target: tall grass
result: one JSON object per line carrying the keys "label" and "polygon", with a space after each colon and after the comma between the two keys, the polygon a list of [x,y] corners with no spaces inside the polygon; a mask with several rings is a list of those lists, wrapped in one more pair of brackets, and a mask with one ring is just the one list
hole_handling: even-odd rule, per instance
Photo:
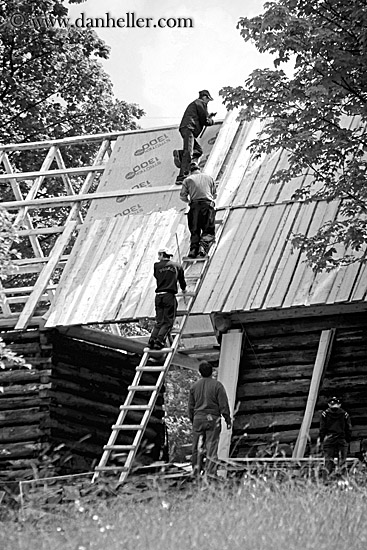
{"label": "tall grass", "polygon": [[278,484],[255,480],[248,480],[231,486],[225,486],[209,484],[187,485],[182,489],[164,491],[156,489],[143,493],[137,498],[132,494],[120,495],[108,500],[95,499],[87,504],[77,500],[69,506],[62,506],[36,519],[30,518],[20,522],[4,521],[0,535],[0,549],[5,550],[236,550],[365,550],[367,546],[367,490],[348,484],[326,486],[307,482],[299,484],[293,482]]}

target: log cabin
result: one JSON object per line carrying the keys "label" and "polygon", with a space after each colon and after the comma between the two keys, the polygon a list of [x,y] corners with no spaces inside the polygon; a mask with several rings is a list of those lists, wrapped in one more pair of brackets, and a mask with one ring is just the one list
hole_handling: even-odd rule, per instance
{"label": "log cabin", "polygon": [[[143,344],[121,336],[117,327],[124,323],[154,317],[152,266],[159,246],[167,246],[174,250],[177,261],[187,252],[188,240],[185,206],[179,199],[179,188],[174,185],[175,171],[171,153],[179,145],[176,127],[76,138],[55,142],[2,146],[1,159],[4,173],[0,178],[9,183],[13,196],[2,205],[15,214],[20,237],[28,243],[29,257],[17,259],[11,281],[3,280],[0,324],[5,339],[22,348],[31,332],[35,342],[46,341],[52,352],[41,351],[33,368],[50,388],[43,388],[53,404],[35,405],[49,411],[47,436],[56,436],[57,445],[69,440],[66,431],[73,431],[78,467],[87,467],[96,456],[111,422],[109,405],[121,399],[116,391],[137,363]],[[340,203],[320,200],[307,203],[293,197],[295,190],[312,182],[312,173],[301,179],[271,184],[272,172],[288,165],[285,150],[254,159],[247,148],[259,130],[259,121],[241,122],[232,111],[223,122],[211,128],[205,136],[203,165],[218,183],[217,216],[218,230],[216,243],[199,287],[182,340],[182,346],[175,359],[178,365],[196,369],[201,356],[218,365],[218,376],[227,389],[234,418],[233,430],[221,435],[220,458],[262,456],[281,444],[287,446],[288,454],[298,459],[313,452],[320,414],[329,396],[338,395],[351,415],[354,428],[350,452],[357,453],[360,440],[367,435],[366,391],[367,311],[367,267],[362,261],[328,273],[315,274],[305,263],[303,255],[291,245],[292,235],[300,231],[310,236],[323,222],[337,218]],[[96,154],[91,164],[67,169],[62,161],[62,148],[92,142]],[[11,164],[12,153],[26,151],[30,148],[48,154],[26,173],[15,173]],[[90,400],[83,392],[83,385],[90,375],[81,350],[94,366],[97,391]],[[60,213],[58,226],[46,216],[35,224],[31,212],[51,209]],[[89,408],[95,400],[100,419],[86,435],[85,426],[93,426]],[[88,327],[100,324],[111,326],[112,335],[100,334]],[[53,197],[51,184],[59,177],[64,190]],[[36,434],[40,434],[40,411],[35,410],[32,422]],[[34,181],[26,198],[22,193],[22,181]],[[81,417],[75,404],[81,401],[88,410]],[[37,198],[41,184],[46,185],[47,197]],[[52,245],[42,246],[46,236],[52,235]],[[85,448],[77,443],[91,433]],[[43,454],[42,447],[34,449],[34,456]],[[53,362],[46,369],[41,357]],[[72,349],[64,358],[60,348]],[[36,436],[30,440],[34,446],[40,441]],[[93,332],[99,343],[88,339]],[[24,274],[30,283],[24,286]]]}

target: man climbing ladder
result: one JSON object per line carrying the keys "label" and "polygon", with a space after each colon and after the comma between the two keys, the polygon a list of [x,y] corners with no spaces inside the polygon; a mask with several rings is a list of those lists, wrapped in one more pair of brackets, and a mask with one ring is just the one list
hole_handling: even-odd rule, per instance
{"label": "man climbing ladder", "polygon": [[171,260],[172,255],[167,250],[162,248],[158,252],[158,261],[154,265],[154,276],[157,282],[155,301],[155,305],[156,317],[155,324],[147,346],[151,349],[159,350],[165,347],[167,335],[169,336],[175,320],[177,305],[176,295],[178,290],[178,282],[184,294],[186,291],[186,283],[183,269],[181,265]]}

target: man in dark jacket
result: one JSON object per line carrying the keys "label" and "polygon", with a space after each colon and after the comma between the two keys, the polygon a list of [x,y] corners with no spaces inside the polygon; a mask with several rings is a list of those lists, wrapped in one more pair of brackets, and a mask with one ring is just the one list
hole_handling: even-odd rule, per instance
{"label": "man in dark jacket", "polygon": [[197,161],[201,156],[203,151],[196,139],[201,133],[204,127],[213,125],[215,113],[208,114],[207,103],[213,99],[208,90],[203,90],[199,92],[199,98],[189,104],[184,113],[179,127],[179,131],[183,140],[183,149],[179,151],[176,150],[173,152],[175,165],[181,169],[176,180],[177,185],[181,185],[185,177],[189,173],[189,167],[192,160]]}
{"label": "man in dark jacket", "polygon": [[172,255],[165,249],[158,250],[158,261],[154,265],[154,273],[157,283],[155,299],[156,321],[148,343],[148,347],[159,350],[165,347],[167,337],[173,326],[175,318],[177,306],[176,296],[178,289],[177,282],[184,293],[186,289],[186,283],[183,269],[181,265],[171,260]]}
{"label": "man in dark jacket", "polygon": [[202,454],[199,450],[200,441],[201,439],[206,449],[206,463],[205,470],[208,475],[216,475],[217,463],[217,457],[219,438],[221,430],[221,416],[223,416],[227,425],[227,429],[231,429],[231,421],[230,412],[227,395],[224,387],[219,381],[212,379],[212,366],[206,362],[202,362],[198,368],[202,378],[194,383],[190,389],[188,405],[188,414],[193,426],[192,461],[193,474],[200,474],[202,469]]}
{"label": "man in dark jacket", "polygon": [[215,239],[215,210],[216,186],[212,177],[206,174],[202,173],[196,163],[191,163],[190,168],[191,174],[184,180],[180,194],[180,199],[185,202],[189,203],[190,207],[188,215],[188,224],[191,235],[189,257],[194,258],[198,256],[206,256],[210,247]]}
{"label": "man in dark jacket", "polygon": [[338,460],[338,468],[342,469],[345,464],[347,455],[348,445],[351,439],[352,427],[349,414],[341,408],[341,401],[336,397],[332,397],[328,402],[328,409],[322,412],[321,416],[319,436],[320,441],[323,445],[323,452],[325,460],[325,466],[329,474],[334,470],[334,457],[337,456]]}

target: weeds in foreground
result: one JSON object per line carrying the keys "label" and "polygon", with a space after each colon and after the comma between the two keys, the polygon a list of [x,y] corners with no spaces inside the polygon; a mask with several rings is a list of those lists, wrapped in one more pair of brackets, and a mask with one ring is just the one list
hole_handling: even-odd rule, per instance
{"label": "weeds in foreground", "polygon": [[156,478],[134,486],[127,484],[120,489],[108,490],[102,486],[91,491],[79,491],[79,497],[69,489],[70,501],[41,508],[28,506],[24,521],[10,515],[3,521],[0,536],[0,547],[4,550],[150,550],[247,550],[282,550],[286,549],[319,550],[364,550],[367,546],[367,494],[366,489],[350,480],[336,480],[328,485],[284,476],[281,482],[270,474],[258,476],[248,475],[230,482],[182,481],[174,486],[162,482]]}

